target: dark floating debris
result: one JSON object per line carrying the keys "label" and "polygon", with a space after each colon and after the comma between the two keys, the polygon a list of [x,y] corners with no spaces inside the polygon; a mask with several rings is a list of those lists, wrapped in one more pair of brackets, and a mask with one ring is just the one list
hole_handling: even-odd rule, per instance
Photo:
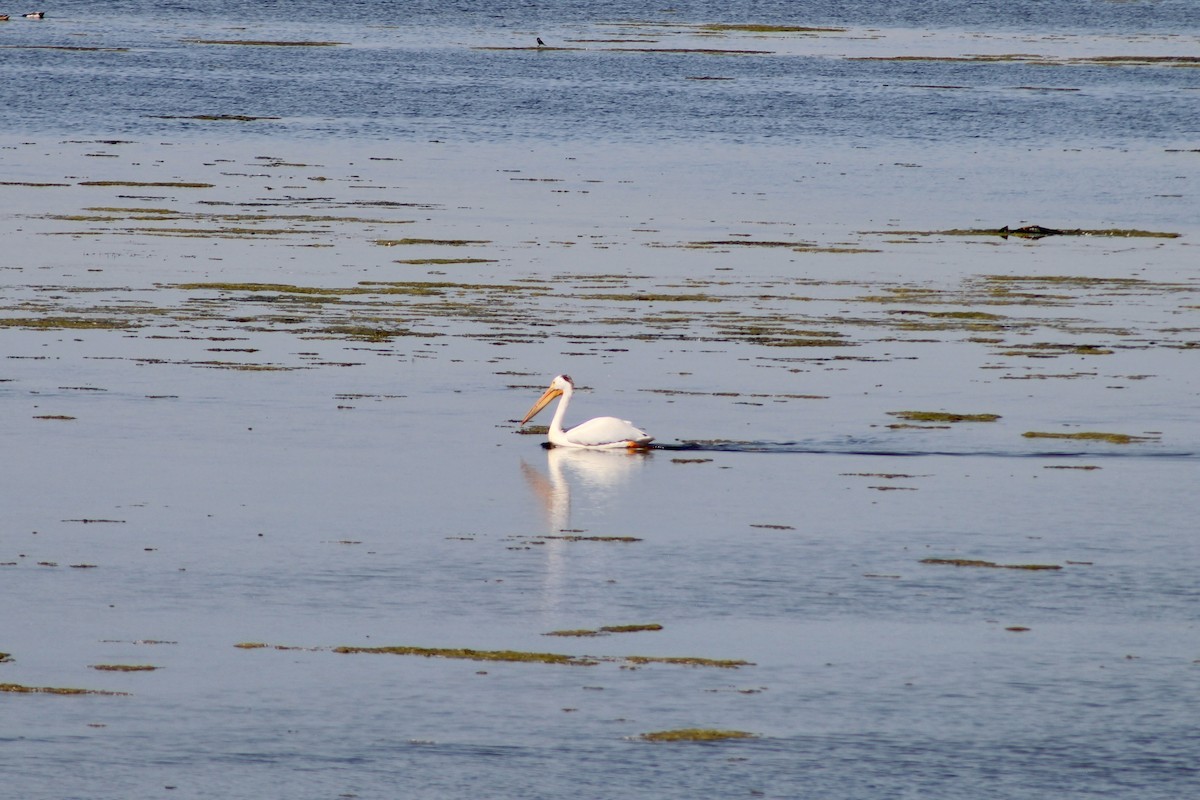
{"label": "dark floating debris", "polygon": [[865,233],[896,235],[927,236],[939,235],[952,236],[997,236],[1004,239],[1010,238],[1038,239],[1054,236],[1112,237],[1117,238],[1179,238],[1181,234],[1173,232],[1165,232],[1134,229],[1058,229],[1034,224],[1012,229],[1006,225],[1000,228],[956,229],[925,231],[869,231]]}
{"label": "dark floating debris", "polygon": [[1052,570],[1061,570],[1062,566],[1051,564],[999,564],[994,562],[982,560],[964,559],[927,558],[919,560],[922,564],[945,565],[960,567],[973,567],[1037,571]]}
{"label": "dark floating debris", "polygon": [[240,114],[217,113],[215,114],[201,114],[181,116],[182,115],[154,115],[153,118],[160,119],[172,119],[206,121],[237,121],[244,122],[264,120],[279,120],[281,117],[269,116],[256,116]]}
{"label": "dark floating debris", "polygon": [[222,39],[184,39],[183,43],[188,44],[272,47],[330,47],[340,45],[345,43],[333,41],[308,41],[300,40],[294,41]]}

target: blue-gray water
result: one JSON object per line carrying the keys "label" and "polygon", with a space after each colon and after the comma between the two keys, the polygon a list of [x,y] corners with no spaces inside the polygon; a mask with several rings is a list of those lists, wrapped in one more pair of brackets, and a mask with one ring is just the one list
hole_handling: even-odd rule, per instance
{"label": "blue-gray water", "polygon": [[[1196,480],[1200,443],[1199,294],[1194,243],[1200,232],[1200,21],[1191,2],[939,2],[587,3],[65,3],[0,25],[0,652],[0,794],[23,798],[758,797],[787,798],[1180,798],[1199,790]],[[635,455],[546,451],[514,423],[558,371],[582,386],[567,422],[613,412],[650,430],[666,448]],[[533,651],[601,658],[589,667],[337,652],[338,645]],[[962,237],[928,232],[1036,224],[1066,229],[1141,229],[1180,237]],[[740,730],[755,738],[709,743],[648,743],[641,734],[684,728]],[[997,421],[906,427],[902,410],[999,414]],[[577,639],[547,632],[652,623],[663,629]],[[842,28],[819,32],[712,31],[711,22]],[[745,660],[738,669],[625,660],[637,656]],[[921,563],[928,558],[1061,567],[1037,571]],[[1127,433],[1130,442],[1030,438],[1024,434]],[[11,691],[20,687],[120,691],[119,695]],[[96,670],[95,665],[157,666],[143,673]]]}

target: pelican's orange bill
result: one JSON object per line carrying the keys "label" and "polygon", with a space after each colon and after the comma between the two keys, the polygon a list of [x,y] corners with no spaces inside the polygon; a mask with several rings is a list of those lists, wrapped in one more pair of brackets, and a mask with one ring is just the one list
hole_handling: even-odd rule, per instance
{"label": "pelican's orange bill", "polygon": [[553,400],[563,394],[561,389],[551,387],[545,391],[541,397],[539,398],[520,422],[523,425],[531,419]]}

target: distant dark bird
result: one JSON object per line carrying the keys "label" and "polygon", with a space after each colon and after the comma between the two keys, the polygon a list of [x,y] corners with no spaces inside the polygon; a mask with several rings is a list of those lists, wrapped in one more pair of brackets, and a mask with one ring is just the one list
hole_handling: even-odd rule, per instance
{"label": "distant dark bird", "polygon": [[31,12],[24,14],[24,17],[28,19],[43,19],[45,15],[45,11],[39,11],[35,12]]}
{"label": "distant dark bird", "polygon": [[539,36],[536,40],[538,47],[544,47],[546,46],[542,39]]}

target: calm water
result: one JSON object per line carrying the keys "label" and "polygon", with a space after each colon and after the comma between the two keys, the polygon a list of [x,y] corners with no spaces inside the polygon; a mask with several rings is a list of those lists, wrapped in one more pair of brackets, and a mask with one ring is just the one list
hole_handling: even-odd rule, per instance
{"label": "calm water", "polygon": [[[494,3],[62,3],[41,20],[0,23],[0,550],[0,684],[126,692],[119,696],[0,692],[0,765],[5,791],[22,798],[445,797],[1180,798],[1200,790],[1197,472],[1200,435],[1196,259],[1200,73],[1183,63],[1145,60],[1200,53],[1200,25],[1191,2],[938,2],[885,3]],[[616,412],[655,433],[665,448],[640,455],[546,451],[514,424],[557,371],[583,386],[567,421]],[[589,667],[334,652],[338,645],[539,651],[600,658]],[[1038,241],[912,233],[1029,224],[1174,232],[1179,238],[1052,237]],[[997,422],[902,428],[894,412],[911,409],[1000,414]],[[735,729],[756,738],[715,743],[651,744],[640,734],[682,728]],[[840,27],[820,35],[705,31],[717,21]],[[926,557],[1061,566],[1041,571],[924,565]],[[746,660],[738,669],[621,660],[633,655]],[[577,639],[547,632],[652,622],[663,629]],[[1022,436],[1090,431],[1140,436],[1129,444]],[[339,43],[328,47],[213,44],[225,39]],[[155,665],[156,671],[96,671],[95,665]]]}

